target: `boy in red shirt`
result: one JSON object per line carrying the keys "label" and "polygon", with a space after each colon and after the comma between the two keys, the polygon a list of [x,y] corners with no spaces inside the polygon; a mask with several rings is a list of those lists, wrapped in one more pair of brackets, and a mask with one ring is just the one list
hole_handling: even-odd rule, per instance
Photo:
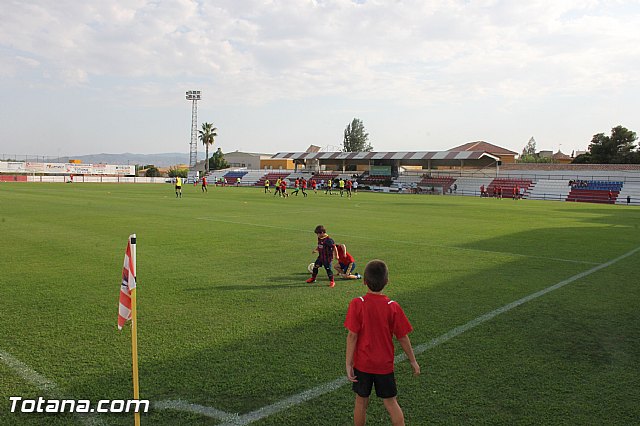
{"label": "boy in red shirt", "polygon": [[388,268],[382,260],[372,260],[366,266],[364,272],[364,282],[369,289],[365,296],[356,298],[350,302],[344,326],[349,330],[346,341],[346,377],[353,383],[352,387],[356,395],[354,411],[354,424],[358,426],[365,425],[370,393],[374,385],[378,397],[383,398],[384,405],[390,416],[393,425],[404,425],[404,415],[396,399],[397,391],[394,373],[394,348],[392,334],[396,337],[411,364],[415,376],[420,374],[420,367],[416,361],[408,334],[412,331],[412,327],[400,306],[381,293],[388,281]]}
{"label": "boy in red shirt", "polygon": [[342,244],[336,244],[338,264],[334,266],[341,278],[346,279],[359,279],[361,278],[360,274],[356,273],[355,270],[356,265],[353,257],[346,249],[346,245]]}

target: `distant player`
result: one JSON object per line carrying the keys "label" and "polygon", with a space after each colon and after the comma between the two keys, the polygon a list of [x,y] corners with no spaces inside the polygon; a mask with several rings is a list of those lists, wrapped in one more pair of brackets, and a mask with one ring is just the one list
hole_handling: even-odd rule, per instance
{"label": "distant player", "polygon": [[278,178],[275,184],[275,187],[274,198],[276,195],[281,196],[281,185],[282,179],[280,178]]}
{"label": "distant player", "polygon": [[308,283],[315,283],[318,272],[320,266],[324,267],[330,282],[329,286],[334,288],[335,284],[333,272],[331,267],[332,261],[337,255],[335,243],[326,232],[326,228],[322,225],[318,225],[314,231],[317,236],[317,246],[311,253],[318,253],[318,256],[314,264],[311,277],[305,281]]}
{"label": "distant player", "polygon": [[268,191],[270,194],[270,183],[269,179],[266,179],[264,185],[264,193],[266,194]]}
{"label": "distant player", "polygon": [[176,197],[182,198],[182,179],[179,175],[178,177],[177,175],[175,183],[175,187]]}
{"label": "distant player", "polygon": [[344,279],[360,279],[361,275],[355,272],[356,265],[353,257],[346,249],[346,245],[342,244],[338,244],[336,247],[338,263],[335,266],[336,272],[337,270],[339,276]]}
{"label": "distant player", "polygon": [[342,198],[344,194],[345,185],[345,182],[343,178],[340,178],[339,182],[338,180],[338,184],[340,195]]}
{"label": "distant player", "polygon": [[325,193],[326,194],[332,195],[332,178],[328,179],[326,184]]}
{"label": "distant player", "polygon": [[345,184],[346,189],[348,198],[352,197],[352,190],[353,182],[349,179],[348,179]]}
{"label": "distant player", "polygon": [[300,183],[301,189],[302,192],[304,197],[307,197],[306,189],[307,187],[307,180],[304,178],[302,178]]}
{"label": "distant player", "polygon": [[311,183],[311,187],[315,194],[317,194],[317,183],[315,179],[316,178],[312,178],[310,182]]}
{"label": "distant player", "polygon": [[297,196],[299,191],[300,185],[300,181],[297,177],[294,182],[294,191],[292,191],[292,194],[295,194]]}
{"label": "distant player", "polygon": [[206,176],[204,176],[202,177],[201,188],[202,192],[208,192],[207,181]]}
{"label": "distant player", "polygon": [[288,197],[288,195],[286,192],[286,185],[287,187],[286,179],[282,179],[280,183],[280,192],[282,197]]}

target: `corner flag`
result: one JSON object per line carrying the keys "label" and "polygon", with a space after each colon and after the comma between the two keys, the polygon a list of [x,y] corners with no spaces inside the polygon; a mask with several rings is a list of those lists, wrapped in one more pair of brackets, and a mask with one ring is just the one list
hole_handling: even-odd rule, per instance
{"label": "corner flag", "polygon": [[[119,301],[118,324],[118,329],[121,330],[127,320],[131,320],[132,330],[132,353],[133,383],[133,395],[135,400],[139,400],[138,362],[137,345],[136,282],[136,234],[131,234],[128,239],[127,247],[125,252],[120,295]],[[137,410],[134,414],[134,422],[135,426],[140,426],[140,414]]]}
{"label": "corner flag", "polygon": [[135,257],[136,251],[136,235],[132,233],[129,237],[124,259],[121,288],[119,301],[118,324],[118,329],[121,330],[125,323],[131,319],[132,305],[131,292],[136,286],[136,275],[135,271],[136,267],[136,261]]}

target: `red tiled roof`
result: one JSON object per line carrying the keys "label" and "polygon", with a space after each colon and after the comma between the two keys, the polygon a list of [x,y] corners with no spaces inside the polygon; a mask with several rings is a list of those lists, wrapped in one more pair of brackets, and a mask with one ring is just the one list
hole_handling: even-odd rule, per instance
{"label": "red tiled roof", "polygon": [[459,152],[460,151],[482,151],[487,152],[492,154],[503,155],[517,155],[518,153],[506,149],[489,143],[484,141],[476,141],[467,143],[454,148],[449,149],[449,151]]}
{"label": "red tiled roof", "polygon": [[572,158],[568,155],[563,153],[559,150],[559,151],[553,154],[552,157],[554,159],[570,159]]}

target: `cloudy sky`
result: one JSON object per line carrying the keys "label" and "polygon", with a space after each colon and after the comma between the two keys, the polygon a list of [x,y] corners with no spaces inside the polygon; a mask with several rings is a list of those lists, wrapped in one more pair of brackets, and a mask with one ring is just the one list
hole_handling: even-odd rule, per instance
{"label": "cloudy sky", "polygon": [[362,119],[375,151],[444,150],[471,141],[484,140],[519,152],[533,135],[539,149],[570,151],[587,147],[593,133],[606,132],[618,124],[640,133],[640,0],[269,0],[1,0],[0,5],[0,158],[3,154],[74,155],[101,153],[189,152],[191,105],[184,97],[187,90],[201,90],[203,99],[199,103],[198,124],[209,120],[219,129],[216,144],[226,152],[235,150],[259,152],[304,151],[310,143],[334,151],[341,144],[345,127],[354,118]]}

